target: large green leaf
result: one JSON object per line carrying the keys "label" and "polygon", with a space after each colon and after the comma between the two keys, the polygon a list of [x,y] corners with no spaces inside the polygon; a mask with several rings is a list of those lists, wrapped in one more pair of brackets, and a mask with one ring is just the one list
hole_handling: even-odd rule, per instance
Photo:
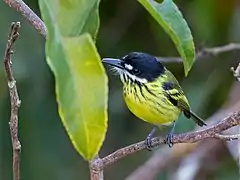
{"label": "large green leaf", "polygon": [[[49,1],[47,0],[40,0],[40,4],[43,1],[45,2],[46,7],[49,11],[49,15],[51,15],[53,19],[52,23],[56,23],[62,36],[75,36],[80,35],[86,32],[90,33],[94,40],[96,37],[99,25],[99,20],[98,9],[100,0],[53,0]],[[43,11],[40,12],[44,13]]]}
{"label": "large green leaf", "polygon": [[153,0],[138,0],[147,10],[163,28],[166,32],[171,38],[175,45],[183,60],[185,75],[187,75],[192,66],[193,63],[195,59],[195,49],[192,35],[190,30],[187,24],[178,8],[174,3],[172,0],[164,0],[161,4],[156,2]]}
{"label": "large green leaf", "polygon": [[92,159],[98,152],[104,140],[107,128],[107,102],[108,90],[107,82],[108,82],[104,68],[93,41],[92,37],[95,37],[98,29],[98,9],[99,0],[78,1],[74,0],[40,0],[39,2],[42,16],[48,30],[46,45],[46,52],[47,62],[54,74],[56,85],[56,95],[60,117],[75,149],[87,160]]}

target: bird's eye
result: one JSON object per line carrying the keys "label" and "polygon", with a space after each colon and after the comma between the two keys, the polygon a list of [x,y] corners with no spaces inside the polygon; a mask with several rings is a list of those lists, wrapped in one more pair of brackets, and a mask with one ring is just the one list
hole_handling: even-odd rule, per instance
{"label": "bird's eye", "polygon": [[131,71],[134,71],[132,72],[136,74],[140,73],[140,70],[139,70],[135,68]]}

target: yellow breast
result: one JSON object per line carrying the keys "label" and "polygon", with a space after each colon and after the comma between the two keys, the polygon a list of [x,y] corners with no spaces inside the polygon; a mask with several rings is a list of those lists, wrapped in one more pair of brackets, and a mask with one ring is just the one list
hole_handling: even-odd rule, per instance
{"label": "yellow breast", "polygon": [[123,88],[123,95],[126,103],[131,112],[137,116],[139,118],[149,123],[151,123],[157,125],[170,125],[174,122],[172,121],[177,120],[177,119],[180,113],[180,109],[173,105],[171,103],[163,93],[162,91],[159,91],[159,87],[155,88],[155,84],[153,88],[153,84],[149,83],[142,86],[136,85],[125,84]]}

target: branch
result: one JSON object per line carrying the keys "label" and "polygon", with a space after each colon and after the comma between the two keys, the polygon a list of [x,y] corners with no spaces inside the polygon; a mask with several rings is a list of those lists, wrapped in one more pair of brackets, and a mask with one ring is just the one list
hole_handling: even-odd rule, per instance
{"label": "branch", "polygon": [[[173,139],[173,143],[192,143],[208,138],[215,138],[219,139],[220,138],[214,134],[219,133],[228,129],[234,126],[236,126],[240,124],[240,111],[232,114],[224,119],[216,125],[206,129],[194,132],[176,135],[175,135]],[[102,159],[102,164],[101,168],[103,168],[109,165],[114,163],[120,159],[124,157],[138,152],[146,148],[145,141],[142,141],[120,149],[107,156]],[[165,143],[165,138],[161,137],[157,137],[152,140],[152,145],[155,147]],[[230,139],[226,139],[224,140],[228,140]]]}
{"label": "branch", "polygon": [[102,164],[102,162],[98,155],[91,161],[90,161],[89,165],[90,173],[91,180],[102,180],[104,179],[103,176],[104,178],[103,173],[103,168],[100,167],[104,166]]}
{"label": "branch", "polygon": [[7,79],[9,91],[10,92],[11,110],[11,115],[9,123],[12,142],[13,152],[13,174],[14,180],[19,180],[20,178],[20,155],[21,147],[20,143],[18,139],[18,110],[20,106],[21,102],[18,95],[17,89],[16,82],[13,76],[13,73],[11,67],[11,57],[10,57],[13,52],[12,49],[14,43],[18,38],[19,36],[20,22],[16,22],[18,23],[12,23],[10,33],[9,33],[7,45],[4,58],[4,62]]}
{"label": "branch", "polygon": [[[196,60],[206,59],[210,57],[219,55],[227,52],[236,51],[240,51],[240,44],[238,43],[230,43],[230,44],[217,47],[209,48],[204,48],[198,52],[197,52],[196,56]],[[157,57],[158,60],[162,62],[168,63],[172,63],[175,62],[182,63],[182,58],[178,57]]]}
{"label": "branch", "polygon": [[240,134],[233,135],[229,135],[215,134],[215,138],[227,141],[237,140],[240,139]]}
{"label": "branch", "polygon": [[45,39],[47,34],[47,29],[44,23],[29,7],[21,0],[4,0],[5,3],[10,7],[16,10],[22,14],[33,26]]}
{"label": "branch", "polygon": [[235,70],[234,67],[230,67],[232,68],[230,69],[233,73],[233,75],[237,80],[238,81],[240,82],[240,62],[236,68]]}

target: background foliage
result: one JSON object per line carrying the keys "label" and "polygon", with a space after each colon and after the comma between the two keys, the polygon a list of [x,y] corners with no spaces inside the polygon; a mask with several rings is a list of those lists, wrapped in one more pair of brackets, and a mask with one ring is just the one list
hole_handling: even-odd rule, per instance
{"label": "background foliage", "polygon": [[[72,146],[58,116],[54,90],[54,81],[53,76],[44,59],[44,40],[26,21],[22,16],[0,1],[0,20],[1,24],[0,43],[0,52],[3,58],[10,22],[15,21],[22,21],[21,37],[16,45],[13,57],[15,74],[22,103],[20,110],[20,137],[22,145],[22,154],[21,169],[22,179],[46,180],[59,179],[88,179],[88,166],[77,153]],[[100,14],[101,22],[100,31],[96,41],[99,52],[102,57],[112,56],[119,57],[131,51],[144,51],[159,56],[173,56],[178,54],[172,42],[162,29],[141,5],[135,1],[121,0],[103,0],[100,5]],[[195,63],[188,77],[184,79],[184,70],[182,64],[167,64],[168,68],[176,75],[187,94],[194,110],[205,119],[221,107],[225,101],[234,80],[229,70],[229,66],[234,66],[239,59],[239,54],[232,53],[200,61]],[[197,47],[222,45],[233,41],[240,42],[239,28],[240,24],[240,4],[238,0],[212,0],[208,1],[196,0],[187,1],[177,0],[176,3],[183,13],[191,29]],[[139,120],[130,113],[126,107],[122,98],[121,84],[116,76],[110,76],[109,119],[109,127],[104,145],[100,155],[105,155],[116,149],[134,142],[144,139],[152,127]],[[11,179],[11,156],[12,152],[8,124],[10,111],[9,96],[3,66],[0,66],[0,163],[0,176],[5,180]],[[106,179],[123,179],[150,156],[152,152],[144,151],[120,161],[106,170]],[[229,154],[225,154],[226,158],[210,178],[221,179],[238,179],[238,167]],[[190,131],[195,125],[191,122],[181,117],[177,127],[178,132]],[[25,2],[39,14],[38,1],[30,0]],[[165,174],[159,175],[159,179],[168,179],[169,175],[173,169],[169,169]]]}

